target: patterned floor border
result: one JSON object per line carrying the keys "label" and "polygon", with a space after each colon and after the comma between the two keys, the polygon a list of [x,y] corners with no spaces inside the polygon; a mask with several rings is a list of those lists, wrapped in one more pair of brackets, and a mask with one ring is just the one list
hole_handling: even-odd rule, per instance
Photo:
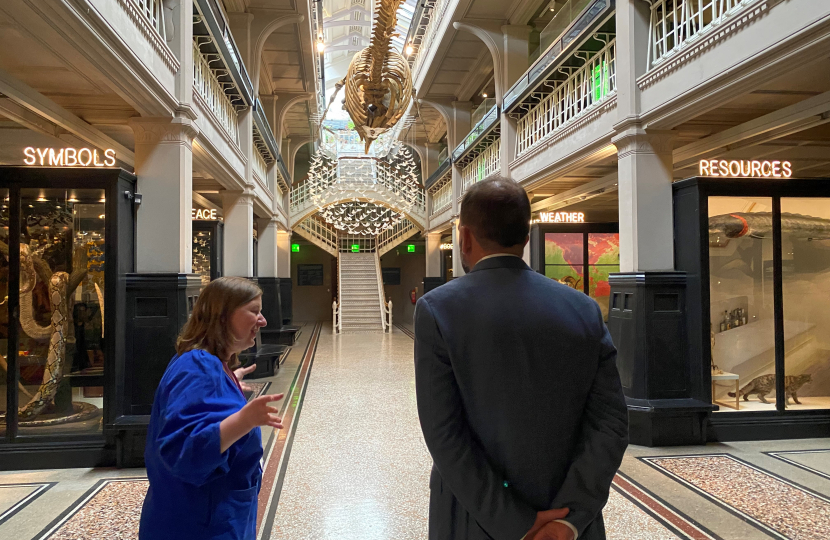
{"label": "patterned floor border", "polygon": [[784,451],[775,451],[761,452],[764,454],[809,472],[826,479],[830,481],[830,474],[812,468],[808,466],[787,458],[786,455],[806,454],[825,453],[830,453],[830,449],[819,449],[815,450],[806,450]]}
{"label": "patterned floor border", "polygon": [[9,488],[23,488],[30,487],[35,488],[33,492],[24,497],[13,505],[8,509],[0,514],[0,525],[6,522],[52,487],[58,482],[39,482],[37,483],[22,483],[0,484],[0,489]]}
{"label": "patterned floor border", "polygon": [[683,540],[724,540],[706,528],[648,490],[623,473],[618,472],[612,484],[612,488],[652,518]]}
{"label": "patterned floor border", "polygon": [[281,412],[284,428],[274,432],[269,440],[264,458],[263,477],[258,506],[257,538],[270,538],[276,512],[300,414],[323,325],[318,322],[313,328],[301,362],[284,402],[284,407]]}
{"label": "patterned floor border", "polygon": [[[110,484],[137,482],[148,482],[147,477],[126,477],[124,478],[105,478],[98,481],[69,507],[43,529],[33,540],[46,540],[54,536],[88,505]],[[103,520],[111,519],[111,516],[103,516]]]}
{"label": "patterned floor border", "polygon": [[415,335],[413,331],[406,327],[400,324],[394,322],[394,326],[407,336],[414,340],[415,339]]}
{"label": "patterned floor border", "polygon": [[791,537],[777,530],[770,525],[734,506],[728,502],[700,488],[691,482],[661,466],[656,462],[675,459],[726,458],[772,478],[794,489],[816,498],[825,503],[830,504],[830,500],[824,495],[728,453],[715,453],[713,454],[699,454],[677,455],[649,456],[638,457],[637,458],[659,472],[673,479],[682,485],[736,517],[751,525],[764,533],[781,540],[791,540]]}

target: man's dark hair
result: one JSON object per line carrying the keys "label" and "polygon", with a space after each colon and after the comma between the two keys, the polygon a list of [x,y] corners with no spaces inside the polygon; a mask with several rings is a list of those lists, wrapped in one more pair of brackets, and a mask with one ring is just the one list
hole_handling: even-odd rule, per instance
{"label": "man's dark hair", "polygon": [[469,227],[476,238],[484,247],[495,247],[493,244],[503,247],[509,247],[524,243],[529,233],[531,214],[530,202],[524,189],[516,182],[500,177],[496,177],[475,184],[468,189],[462,200],[460,219],[460,224]]}

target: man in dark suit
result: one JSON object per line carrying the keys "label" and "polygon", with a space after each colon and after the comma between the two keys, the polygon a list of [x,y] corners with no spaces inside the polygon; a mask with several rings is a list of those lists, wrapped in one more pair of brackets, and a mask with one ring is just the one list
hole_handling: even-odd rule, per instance
{"label": "man in dark suit", "polygon": [[415,317],[415,363],[418,412],[426,444],[433,458],[429,524],[429,540],[597,540],[606,538],[601,512],[628,442],[627,411],[616,365],[616,352],[597,303],[583,294],[533,271],[520,259],[529,236],[530,205],[525,191],[513,181],[499,178],[478,183],[468,190],[461,205],[459,239],[465,275],[426,294],[417,303]]}

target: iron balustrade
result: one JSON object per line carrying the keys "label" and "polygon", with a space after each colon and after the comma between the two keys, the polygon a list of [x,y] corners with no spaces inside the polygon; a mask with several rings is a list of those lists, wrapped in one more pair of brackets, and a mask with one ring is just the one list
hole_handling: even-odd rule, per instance
{"label": "iron balustrade", "polygon": [[236,109],[225,92],[223,84],[218,79],[205,55],[201,52],[198,43],[194,40],[193,45],[194,67],[194,88],[205,102],[210,111],[215,117],[234,143],[239,145],[238,132],[238,117]]}
{"label": "iron balustrade", "polygon": [[417,79],[417,74],[423,63],[425,55],[423,54],[430,49],[436,31],[447,11],[449,5],[458,0],[435,0],[428,15],[425,6],[422,19],[426,17],[428,21],[418,45],[413,44],[415,50],[410,57],[410,63],[413,79]]}
{"label": "iron balustrade", "polygon": [[413,234],[417,231],[417,227],[410,221],[404,218],[393,226],[379,233],[376,238],[376,243],[377,251],[381,256],[393,248],[399,243]]}
{"label": "iron balustrade", "polygon": [[439,166],[444,163],[447,159],[449,155],[449,151],[448,147],[444,147],[439,154],[438,158],[438,162]]}
{"label": "iron balustrade", "polygon": [[316,241],[322,244],[320,247],[328,248],[328,251],[336,253],[338,244],[338,236],[336,231],[325,224],[320,220],[313,217],[309,217],[299,223],[297,227],[309,237],[309,240]]}
{"label": "iron balustrade", "polygon": [[150,24],[161,37],[166,41],[165,30],[165,24],[163,14],[163,5],[162,0],[130,0],[141,14]]}
{"label": "iron balustrade", "polygon": [[[616,38],[609,40],[603,48],[596,52],[584,51],[576,51],[572,57],[583,62],[581,66],[560,67],[560,73],[568,78],[560,81],[551,81],[552,89],[540,102],[519,118],[517,128],[517,156],[520,156],[548,137],[584,114],[616,93],[616,77],[615,68]],[[596,34],[593,38],[602,41],[602,37]]]}
{"label": "iron balustrade", "polygon": [[708,34],[723,21],[729,19],[743,7],[754,3],[758,0],[659,0],[651,2],[651,9],[649,35],[649,67],[653,68],[685,48],[686,44],[697,40]]}
{"label": "iron balustrade", "polygon": [[267,165],[262,155],[258,150],[253,152],[254,155],[253,172],[258,176],[261,182],[265,185],[274,193],[274,188],[271,184],[273,182],[268,182],[267,169]]}
{"label": "iron balustrade", "polygon": [[436,184],[440,186],[439,188],[432,193],[432,209],[431,216],[441,213],[448,209],[452,204],[452,182],[451,180],[452,174],[449,170]]}
{"label": "iron balustrade", "polygon": [[463,168],[461,173],[462,179],[462,187],[461,194],[465,193],[468,188],[475,183],[481,181],[500,170],[500,139],[497,139],[489,145],[470,162]]}
{"label": "iron balustrade", "polygon": [[455,148],[452,155],[453,162],[459,160],[465,153],[479,142],[479,139],[486,135],[490,130],[499,124],[499,108],[494,104],[486,114],[482,116],[480,121],[474,125],[469,134],[465,137],[464,141]]}

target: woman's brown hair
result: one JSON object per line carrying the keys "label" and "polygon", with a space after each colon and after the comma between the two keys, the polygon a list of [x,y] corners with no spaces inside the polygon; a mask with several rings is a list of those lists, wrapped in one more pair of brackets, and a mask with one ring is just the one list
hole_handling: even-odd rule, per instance
{"label": "woman's brown hair", "polygon": [[[240,277],[221,277],[209,283],[202,291],[196,302],[190,317],[182,329],[176,344],[176,350],[179,355],[195,349],[202,349],[220,358],[232,347],[234,340],[229,324],[230,316],[236,309],[247,304],[262,295],[262,290],[250,280]],[[228,360],[231,365],[236,364],[236,356]]]}

